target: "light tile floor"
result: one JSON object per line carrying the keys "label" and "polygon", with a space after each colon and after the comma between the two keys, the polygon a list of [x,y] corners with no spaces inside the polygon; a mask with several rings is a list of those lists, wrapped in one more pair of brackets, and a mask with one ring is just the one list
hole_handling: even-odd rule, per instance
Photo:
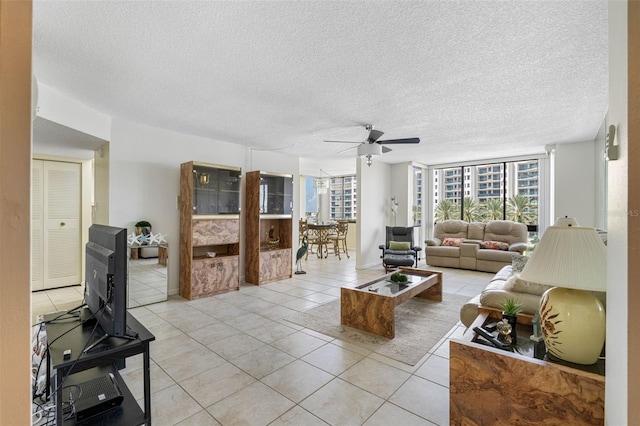
{"label": "light tile floor", "polygon": [[[449,424],[448,338],[461,334],[465,328],[459,323],[413,367],[287,322],[282,318],[339,298],[340,286],[354,286],[385,273],[381,266],[355,271],[355,258],[339,260],[332,256],[321,260],[311,256],[302,265],[307,275],[295,275],[290,279],[259,286],[243,284],[240,291],[191,301],[173,295],[165,302],[134,308],[129,311],[157,337],[151,345],[152,420],[154,425],[444,425]],[[37,314],[64,310],[78,305],[82,298],[82,287],[76,287],[32,293],[33,319]],[[474,296],[482,290],[493,274],[443,268],[432,268],[444,271],[444,292]],[[127,367],[121,372],[132,392],[142,405],[142,357],[128,358]]]}

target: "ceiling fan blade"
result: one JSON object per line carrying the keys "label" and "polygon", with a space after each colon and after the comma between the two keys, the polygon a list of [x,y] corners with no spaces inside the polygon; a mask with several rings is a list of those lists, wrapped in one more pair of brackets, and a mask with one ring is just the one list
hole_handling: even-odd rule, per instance
{"label": "ceiling fan blade", "polygon": [[382,153],[387,153],[391,151],[392,151],[392,149],[385,146],[382,146]]}
{"label": "ceiling fan blade", "polygon": [[363,142],[361,141],[358,142],[354,141],[342,141],[328,140],[324,140],[324,142],[333,143],[345,143],[360,144]]}
{"label": "ceiling fan blade", "polygon": [[370,143],[376,142],[384,133],[384,132],[375,129],[371,129],[369,134],[368,141]]}
{"label": "ceiling fan blade", "polygon": [[405,138],[403,139],[395,139],[379,141],[376,143],[383,144],[416,144],[420,143],[420,139],[418,138]]}

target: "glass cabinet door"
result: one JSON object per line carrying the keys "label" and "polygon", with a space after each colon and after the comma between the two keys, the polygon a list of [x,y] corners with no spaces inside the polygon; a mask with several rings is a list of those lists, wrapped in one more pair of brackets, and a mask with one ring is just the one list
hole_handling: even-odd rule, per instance
{"label": "glass cabinet door", "polygon": [[240,191],[241,171],[218,169],[218,214],[239,214],[240,210]]}
{"label": "glass cabinet door", "polygon": [[193,215],[239,214],[240,210],[240,185],[241,171],[222,169],[213,167],[199,166],[194,165],[193,170]]}
{"label": "glass cabinet door", "polygon": [[288,176],[262,175],[260,179],[260,214],[291,215],[293,210],[293,182],[292,178]]}

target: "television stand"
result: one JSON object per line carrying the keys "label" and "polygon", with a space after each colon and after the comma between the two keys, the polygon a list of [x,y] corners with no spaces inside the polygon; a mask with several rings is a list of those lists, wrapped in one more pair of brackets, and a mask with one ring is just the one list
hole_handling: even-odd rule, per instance
{"label": "television stand", "polygon": [[[88,327],[79,327],[73,322],[51,322],[46,324],[45,328],[49,342],[49,355],[46,360],[47,364],[47,371],[54,374],[47,374],[47,398],[54,391],[56,406],[56,426],[73,424],[73,418],[66,421],[63,412],[63,380],[65,385],[80,384],[97,376],[113,373],[124,395],[124,401],[111,417],[108,413],[93,423],[128,426],[133,425],[151,425],[150,353],[149,355],[149,345],[155,338],[137,319],[127,312],[127,324],[131,331],[139,335],[136,339],[115,339],[103,350],[80,354],[91,337],[92,330]],[[139,405],[118,372],[117,363],[124,359],[139,354],[143,354],[143,374],[144,404]],[[44,321],[54,319],[61,313],[45,314]],[[64,359],[64,351],[71,349],[71,359]],[[52,377],[54,383],[49,382]]]}
{"label": "television stand", "polygon": [[113,336],[106,333],[101,336],[98,340],[86,347],[83,351],[84,355],[88,353],[105,340],[110,337],[127,339],[130,340],[134,340],[138,338],[138,334],[134,332],[127,328],[127,333],[122,336]]}

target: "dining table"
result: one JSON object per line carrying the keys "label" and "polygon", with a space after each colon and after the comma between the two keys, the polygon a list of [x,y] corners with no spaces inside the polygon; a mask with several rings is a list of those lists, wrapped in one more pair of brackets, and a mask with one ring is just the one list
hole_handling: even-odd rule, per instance
{"label": "dining table", "polygon": [[337,223],[333,222],[329,222],[327,223],[309,223],[307,226],[310,231],[314,234],[315,238],[315,242],[317,246],[317,256],[322,259],[327,257],[328,253],[328,245],[330,241],[330,236],[335,234],[337,227]]}

